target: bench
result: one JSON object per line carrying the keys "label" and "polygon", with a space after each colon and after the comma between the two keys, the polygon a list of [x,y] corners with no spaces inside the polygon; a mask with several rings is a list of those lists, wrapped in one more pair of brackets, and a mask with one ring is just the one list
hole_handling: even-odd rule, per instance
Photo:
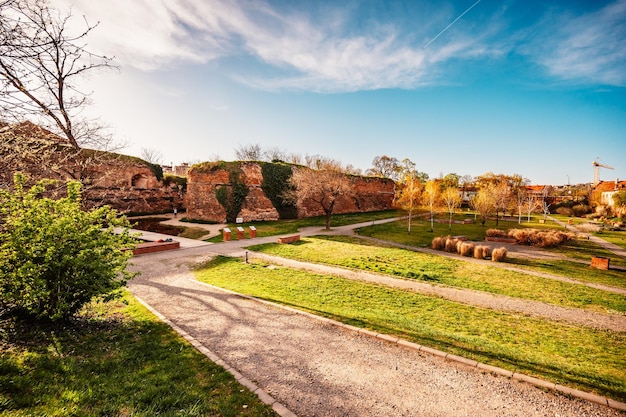
{"label": "bench", "polygon": [[299,234],[297,235],[287,236],[283,237],[279,237],[277,241],[280,244],[288,244],[296,242],[300,240],[300,236]]}
{"label": "bench", "polygon": [[180,248],[180,243],[176,241],[165,241],[161,242],[149,242],[141,243],[137,244],[133,250],[133,255],[137,255],[157,252],[176,249]]}

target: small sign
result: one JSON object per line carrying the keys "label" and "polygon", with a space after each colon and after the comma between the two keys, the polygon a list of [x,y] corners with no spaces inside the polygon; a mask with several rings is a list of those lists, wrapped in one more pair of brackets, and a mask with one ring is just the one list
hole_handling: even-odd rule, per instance
{"label": "small sign", "polygon": [[230,229],[229,228],[225,228],[222,230],[226,233],[231,233]]}
{"label": "small sign", "polygon": [[244,231],[243,227],[237,227],[238,232],[244,232]]}
{"label": "small sign", "polygon": [[255,226],[250,226],[250,228],[249,226],[250,230],[255,231],[256,231],[256,230]]}
{"label": "small sign", "polygon": [[237,217],[236,219],[236,223],[239,224],[243,223],[244,221],[242,217]]}

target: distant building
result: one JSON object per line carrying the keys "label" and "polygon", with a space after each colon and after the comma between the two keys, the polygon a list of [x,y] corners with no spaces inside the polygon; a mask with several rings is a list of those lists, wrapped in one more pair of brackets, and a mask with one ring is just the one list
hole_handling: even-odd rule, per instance
{"label": "distant building", "polygon": [[620,181],[617,179],[614,181],[600,181],[594,190],[599,193],[600,197],[600,203],[607,206],[614,206],[613,195],[619,191],[626,190],[626,181]]}
{"label": "distant building", "polygon": [[164,174],[170,174],[182,177],[186,177],[189,169],[189,164],[187,163],[180,163],[182,164],[176,166],[172,165],[163,165],[161,166]]}

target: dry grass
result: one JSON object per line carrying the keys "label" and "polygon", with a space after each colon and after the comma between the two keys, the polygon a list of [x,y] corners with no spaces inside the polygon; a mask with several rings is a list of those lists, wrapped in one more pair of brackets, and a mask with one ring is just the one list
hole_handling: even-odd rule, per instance
{"label": "dry grass", "polygon": [[446,240],[450,237],[435,237],[432,242],[432,249],[437,250],[444,250],[446,244]]}
{"label": "dry grass", "polygon": [[468,242],[462,242],[460,246],[460,248],[459,253],[463,256],[469,257],[473,257],[476,245],[472,243]]}
{"label": "dry grass", "polygon": [[488,229],[486,233],[487,237],[507,237],[514,238],[518,244],[526,245],[544,248],[557,246],[564,242],[575,238],[576,234],[569,232],[565,232],[561,230],[515,229],[511,229],[507,232],[499,229]]}
{"label": "dry grass", "polygon": [[504,247],[499,247],[501,248],[497,248],[493,249],[491,256],[492,261],[497,262],[502,262],[506,259],[507,253],[507,249]]}
{"label": "dry grass", "polygon": [[447,252],[452,252],[450,253],[458,252],[457,249],[457,243],[459,243],[459,239],[453,238],[447,238],[446,241],[444,249]]}

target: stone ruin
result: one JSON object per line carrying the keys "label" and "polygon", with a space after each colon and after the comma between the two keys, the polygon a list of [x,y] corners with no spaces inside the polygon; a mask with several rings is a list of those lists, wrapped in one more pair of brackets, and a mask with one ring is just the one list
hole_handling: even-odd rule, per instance
{"label": "stone ruin", "polygon": [[[233,187],[232,176],[233,169],[237,170],[243,183],[247,188],[247,194],[239,212],[236,216],[244,222],[274,220],[287,217],[281,216],[280,211],[264,191],[263,166],[272,163],[260,162],[222,162],[197,165],[192,166],[188,172],[187,192],[185,196],[186,217],[190,219],[217,222],[226,222],[227,212],[217,198],[217,190],[221,187]],[[391,179],[382,178],[348,175],[354,191],[351,196],[340,196],[333,210],[333,214],[379,211],[392,209],[395,190],[395,184]],[[322,208],[314,202],[306,202],[297,206],[293,216],[299,218],[319,216],[325,215]]]}

